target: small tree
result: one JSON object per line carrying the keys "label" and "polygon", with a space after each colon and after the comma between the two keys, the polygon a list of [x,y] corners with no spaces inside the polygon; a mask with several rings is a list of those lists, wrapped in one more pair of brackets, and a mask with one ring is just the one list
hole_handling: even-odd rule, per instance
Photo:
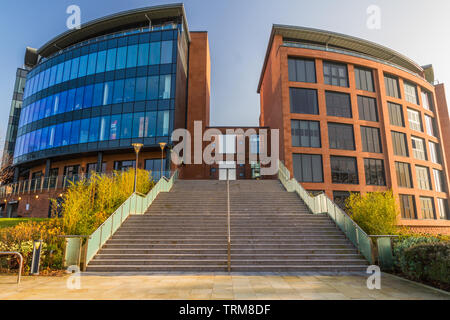
{"label": "small tree", "polygon": [[386,235],[395,234],[397,230],[396,224],[397,218],[397,207],[395,199],[391,190],[384,192],[373,192],[362,195],[358,193],[352,193],[346,202],[347,207],[351,215],[351,217],[365,232],[371,235]]}

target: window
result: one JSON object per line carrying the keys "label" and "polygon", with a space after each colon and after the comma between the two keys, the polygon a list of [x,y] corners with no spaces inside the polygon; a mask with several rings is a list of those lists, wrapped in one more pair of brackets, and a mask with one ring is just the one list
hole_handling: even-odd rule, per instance
{"label": "window", "polygon": [[421,211],[422,215],[422,219],[435,219],[434,207],[433,198],[427,197],[420,197]]}
{"label": "window", "polygon": [[381,153],[382,151],[380,135],[380,132],[378,128],[369,127],[361,126],[361,141],[362,139],[363,152]]}
{"label": "window", "polygon": [[312,114],[319,114],[318,108],[317,95],[317,91],[312,89],[294,88],[290,88],[290,105],[291,113]]}
{"label": "window", "polygon": [[172,62],[172,50],[173,42],[171,41],[162,41],[161,44],[161,64],[173,63]]}
{"label": "window", "polygon": [[331,165],[332,183],[347,184],[358,184],[358,174],[357,167],[356,158],[351,157],[332,156],[330,157]]}
{"label": "window", "polygon": [[322,155],[306,154],[293,154],[293,158],[294,176],[298,182],[323,182]]}
{"label": "window", "polygon": [[372,71],[369,69],[360,68],[355,66],[354,70],[355,72],[355,76],[356,88],[360,90],[369,91],[374,92],[373,80],[372,75]]}
{"label": "window", "polygon": [[346,191],[333,191],[333,200],[341,209],[345,211],[346,209],[346,201],[350,196],[350,192]]}
{"label": "window", "polygon": [[433,111],[432,105],[433,107],[432,97],[431,93],[428,92],[422,89],[421,92],[422,102],[423,108],[424,108],[428,110]]}
{"label": "window", "polygon": [[353,127],[352,125],[333,123],[328,123],[328,127],[329,147],[332,149],[355,150],[354,139]]}
{"label": "window", "polygon": [[441,164],[441,160],[440,153],[439,145],[436,143],[429,141],[430,157],[432,162],[437,164]]}
{"label": "window", "polygon": [[114,164],[114,170],[117,171],[126,171],[130,169],[134,169],[136,162],[135,160],[127,160],[123,161],[115,161]]}
{"label": "window", "polygon": [[421,132],[423,131],[422,126],[421,118],[420,113],[419,111],[413,110],[408,108],[407,110],[408,114],[408,119],[410,128],[413,130]]}
{"label": "window", "polygon": [[321,147],[319,122],[315,121],[291,120],[292,145],[295,147],[308,147],[319,148]]}
{"label": "window", "polygon": [[324,62],[323,65],[324,80],[325,84],[330,85],[340,86],[344,87],[348,87],[347,67],[346,65],[329,62]]}
{"label": "window", "polygon": [[450,215],[449,217],[448,202],[448,201],[449,200],[445,199],[438,198],[437,200],[440,219],[449,219]]}
{"label": "window", "polygon": [[236,135],[219,135],[218,137],[218,141],[219,153],[222,154],[235,154],[236,152]]}
{"label": "window", "polygon": [[134,138],[138,138],[147,137],[148,127],[148,117],[145,117],[145,113],[143,112],[139,112],[141,113],[135,113],[133,116],[133,132],[132,137]]}
{"label": "window", "polygon": [[359,117],[360,120],[373,121],[377,122],[378,120],[378,115],[377,110],[376,99],[368,97],[363,96],[359,96],[357,97],[358,101]]}
{"label": "window", "polygon": [[160,64],[161,50],[161,42],[151,42],[150,45],[150,62],[149,60],[150,65],[153,65]]}
{"label": "window", "polygon": [[394,152],[395,155],[408,157],[409,156],[406,139],[406,135],[403,133],[392,131],[391,133]]}
{"label": "window", "polygon": [[435,124],[435,119],[427,115],[425,115],[425,119],[426,125],[427,134],[431,136],[437,137],[437,132]]}
{"label": "window", "polygon": [[302,82],[315,83],[316,81],[315,64],[314,60],[307,60],[303,59],[289,58],[288,61],[289,81]]}
{"label": "window", "polygon": [[159,77],[157,76],[150,76],[152,77],[148,77],[147,86],[147,100],[151,100],[158,99],[158,93]]}
{"label": "window", "polygon": [[78,175],[80,166],[79,165],[75,165],[73,166],[65,166],[64,171],[64,176],[69,179],[76,177]]}
{"label": "window", "polygon": [[405,219],[417,219],[416,209],[415,204],[415,200],[413,195],[401,195],[400,193],[399,197],[400,201],[400,205],[401,217]]}
{"label": "window", "polygon": [[162,75],[160,76],[159,91],[159,99],[170,99],[171,97],[171,75]]}
{"label": "window", "polygon": [[250,153],[253,154],[259,154],[260,152],[259,145],[260,139],[259,135],[251,135],[250,138]]}
{"label": "window", "polygon": [[399,89],[398,80],[396,77],[389,75],[384,74],[385,85],[386,95],[392,97],[400,99],[401,96],[400,95]]}
{"label": "window", "polygon": [[386,184],[385,177],[385,173],[384,169],[383,160],[379,159],[364,159],[365,172],[366,184],[369,185],[376,185],[385,186]]}
{"label": "window", "polygon": [[443,178],[442,171],[435,169],[433,169],[434,182],[435,186],[435,190],[438,192],[445,192],[445,186]]}
{"label": "window", "polygon": [[412,183],[411,174],[410,164],[401,162],[395,162],[395,166],[397,178],[397,183],[399,187],[407,188],[411,188],[413,187]]}
{"label": "window", "polygon": [[169,111],[160,111],[158,112],[157,127],[157,136],[168,136],[169,130]]}
{"label": "window", "polygon": [[417,166],[416,164],[416,176],[419,189],[424,190],[431,190],[430,182],[429,171],[427,167]]}
{"label": "window", "polygon": [[406,100],[411,103],[418,105],[417,90],[416,86],[413,84],[409,83],[405,81],[404,83],[405,97]]}
{"label": "window", "polygon": [[131,138],[132,132],[132,120],[133,114],[131,113],[127,113],[129,114],[124,114],[122,115],[121,128],[121,139],[127,139]]}
{"label": "window", "polygon": [[161,159],[146,159],[145,162],[145,170],[150,171],[152,176],[155,180],[159,180],[161,175],[161,170],[163,171],[163,175],[170,176],[166,171],[167,171],[167,163],[165,157],[162,162],[162,167],[161,164]]}
{"label": "window", "polygon": [[[87,172],[88,176],[90,176],[95,172],[97,172],[97,163],[91,163],[87,164]],[[106,164],[104,161],[101,166],[101,170],[98,172],[105,173],[106,171]]]}
{"label": "window", "polygon": [[330,116],[344,117],[348,118],[352,118],[351,104],[350,99],[350,94],[326,91],[326,101],[327,115]]}
{"label": "window", "polygon": [[425,148],[425,143],[424,139],[412,136],[411,138],[412,142],[412,146],[414,158],[421,160],[427,160],[427,156]]}

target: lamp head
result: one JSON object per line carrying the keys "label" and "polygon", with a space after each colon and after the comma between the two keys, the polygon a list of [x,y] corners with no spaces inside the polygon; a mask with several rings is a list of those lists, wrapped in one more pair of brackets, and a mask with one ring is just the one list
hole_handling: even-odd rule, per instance
{"label": "lamp head", "polygon": [[144,146],[143,145],[142,143],[133,143],[132,146],[133,146],[136,153],[139,153],[140,149]]}
{"label": "lamp head", "polygon": [[161,148],[161,150],[165,150],[164,149],[167,144],[168,143],[162,142],[159,143],[159,144]]}

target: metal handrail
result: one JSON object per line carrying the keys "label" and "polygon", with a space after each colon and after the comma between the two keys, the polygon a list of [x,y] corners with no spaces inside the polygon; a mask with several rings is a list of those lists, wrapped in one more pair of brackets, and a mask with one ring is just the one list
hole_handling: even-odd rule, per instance
{"label": "metal handrail", "polygon": [[18,274],[17,283],[19,286],[21,279],[21,275],[23,267],[23,255],[18,252],[0,252],[0,255],[14,255],[18,256],[20,261],[19,266],[19,270]]}
{"label": "metal handrail", "polygon": [[227,249],[228,259],[227,263],[228,267],[228,272],[231,272],[231,228],[230,209],[230,199],[229,180],[229,168],[226,169],[227,175],[227,226],[228,240]]}

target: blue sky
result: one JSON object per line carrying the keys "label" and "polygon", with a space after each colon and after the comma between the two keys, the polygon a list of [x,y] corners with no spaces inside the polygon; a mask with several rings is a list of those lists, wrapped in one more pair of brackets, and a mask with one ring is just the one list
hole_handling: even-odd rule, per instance
{"label": "blue sky", "polygon": [[[335,31],[363,38],[387,46],[400,52],[422,65],[433,63],[436,79],[445,83],[450,82],[450,59],[448,59],[450,48],[450,20],[447,16],[450,12],[450,1],[446,0],[423,1],[419,0],[321,0],[310,1],[297,0],[186,0],[184,3],[190,30],[208,31],[209,35],[212,65],[211,125],[257,125],[259,116],[259,97],[256,92],[257,85],[272,24],[286,24],[303,26]],[[0,14],[0,35],[2,42],[0,65],[0,112],[4,115],[0,120],[0,142],[2,147],[7,124],[16,68],[22,65],[26,46],[38,48],[50,39],[66,30],[66,8],[73,4],[80,5],[83,23],[109,14],[134,8],[177,2],[181,1],[116,0],[23,0],[2,2]],[[379,30],[367,29],[366,24],[368,17],[366,10],[371,5],[378,5],[381,10],[381,26]]]}

